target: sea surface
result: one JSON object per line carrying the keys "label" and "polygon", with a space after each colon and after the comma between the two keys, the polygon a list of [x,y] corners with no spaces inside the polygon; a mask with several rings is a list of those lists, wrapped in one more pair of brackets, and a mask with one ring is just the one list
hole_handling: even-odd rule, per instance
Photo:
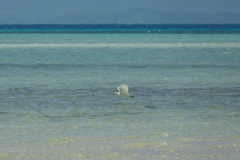
{"label": "sea surface", "polygon": [[[211,160],[227,159],[237,160],[240,156],[240,25],[0,25],[0,159],[17,159],[36,160],[40,159],[59,160],[71,159],[108,160],[157,160],[161,159],[200,160],[204,159]],[[128,84],[130,93],[136,97],[118,97],[113,94],[121,84]]]}

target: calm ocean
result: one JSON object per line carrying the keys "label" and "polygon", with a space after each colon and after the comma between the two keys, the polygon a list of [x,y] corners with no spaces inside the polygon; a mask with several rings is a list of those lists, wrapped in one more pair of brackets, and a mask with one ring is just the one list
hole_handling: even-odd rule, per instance
{"label": "calm ocean", "polygon": [[[67,159],[114,160],[139,160],[180,159],[203,160],[228,159],[237,160],[240,156],[240,25],[0,25],[0,159],[50,159],[63,160]],[[136,98],[124,97],[117,97],[113,94],[121,84],[128,84],[130,94]]]}

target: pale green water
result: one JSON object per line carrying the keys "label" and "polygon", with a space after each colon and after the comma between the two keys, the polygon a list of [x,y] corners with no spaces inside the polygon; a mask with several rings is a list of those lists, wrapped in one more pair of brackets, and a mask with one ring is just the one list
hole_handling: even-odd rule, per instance
{"label": "pale green water", "polygon": [[[0,144],[0,159],[124,159],[238,159],[240,146],[240,111],[239,107],[240,97],[240,34],[234,34],[96,34],[0,34]],[[124,83],[129,84],[130,94],[137,96],[133,98],[127,98],[115,97],[112,93],[117,91],[117,87]]]}

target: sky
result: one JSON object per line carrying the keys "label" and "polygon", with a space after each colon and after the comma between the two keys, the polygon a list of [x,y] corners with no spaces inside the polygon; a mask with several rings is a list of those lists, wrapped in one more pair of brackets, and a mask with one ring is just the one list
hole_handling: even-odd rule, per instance
{"label": "sky", "polygon": [[[143,24],[147,16],[151,16],[150,11],[155,11],[154,18],[149,22],[167,22],[165,18],[159,19],[157,18],[157,14],[162,14],[168,11],[168,17],[176,17],[179,13],[194,14],[194,15],[185,20],[185,22],[191,22],[196,14],[198,14],[200,24],[203,20],[205,15],[206,19],[209,15],[217,17],[216,14],[220,14],[226,19],[222,21],[223,23],[227,22],[226,18],[231,17],[230,13],[234,15],[234,22],[240,22],[240,0],[0,0],[0,24],[15,23],[85,23],[83,22],[99,23],[103,22],[108,23],[124,22],[133,23],[138,19],[142,19]],[[101,21],[98,19],[103,17],[103,15],[98,15],[104,12],[107,20]],[[129,11],[137,11],[131,14],[131,18],[127,17]],[[77,18],[85,15],[85,18]],[[168,21],[174,23],[173,19]],[[114,21],[114,17],[116,17],[117,21]],[[221,18],[219,18],[219,24],[221,22]],[[142,12],[143,17],[139,16]],[[89,20],[86,19],[89,15]],[[124,11],[127,14],[123,14]]]}

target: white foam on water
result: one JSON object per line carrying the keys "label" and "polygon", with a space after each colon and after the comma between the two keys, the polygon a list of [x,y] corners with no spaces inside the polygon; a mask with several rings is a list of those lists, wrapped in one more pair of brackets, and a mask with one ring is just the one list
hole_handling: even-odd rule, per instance
{"label": "white foam on water", "polygon": [[148,44],[144,43],[130,43],[122,44],[124,43],[119,44],[109,43],[92,43],[94,44],[88,43],[82,43],[62,44],[53,44],[55,43],[49,44],[42,44],[38,43],[40,44],[0,44],[0,48],[60,48],[58,47],[67,48],[189,48],[200,48],[198,47],[205,48],[224,48],[233,47],[238,48],[240,47],[240,43],[152,43]]}

